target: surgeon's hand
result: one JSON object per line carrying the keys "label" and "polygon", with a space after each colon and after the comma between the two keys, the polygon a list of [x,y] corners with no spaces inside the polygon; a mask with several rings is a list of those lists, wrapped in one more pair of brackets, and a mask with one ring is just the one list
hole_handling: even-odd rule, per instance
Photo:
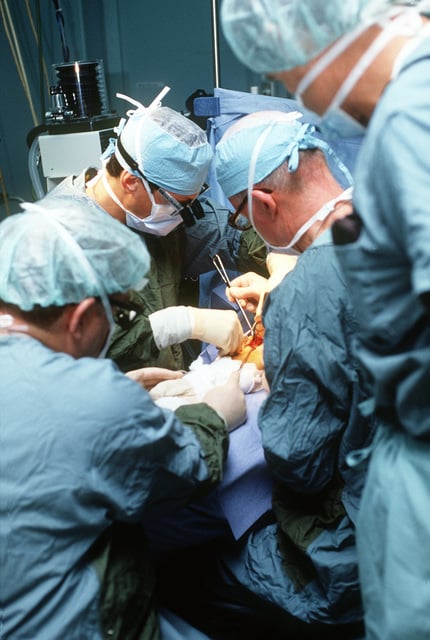
{"label": "surgeon's hand", "polygon": [[268,279],[253,272],[249,272],[240,276],[239,276],[231,281],[231,287],[226,287],[226,294],[228,299],[233,302],[237,300],[244,309],[252,313],[256,312],[261,296],[266,293],[269,289]]}
{"label": "surgeon's hand", "polygon": [[266,260],[266,264],[271,278],[273,276],[277,278],[278,282],[289,272],[296,266],[298,255],[276,253],[275,251],[270,251],[267,255]]}
{"label": "surgeon's hand", "polygon": [[231,431],[238,427],[245,422],[247,416],[246,407],[245,396],[239,385],[239,371],[234,371],[225,384],[220,386],[215,387],[209,391],[204,395],[203,400],[223,417],[227,425],[228,431]]}
{"label": "surgeon's hand", "polygon": [[189,404],[201,402],[201,400],[197,395],[193,387],[186,379],[182,378],[183,379],[167,380],[161,382],[152,388],[149,393],[151,397],[154,401],[167,397],[174,397],[180,399],[182,404]]}
{"label": "surgeon's hand", "polygon": [[139,384],[148,391],[160,382],[180,379],[184,376],[184,371],[174,371],[169,369],[157,367],[146,367],[129,371],[125,375]]}
{"label": "surgeon's hand", "polygon": [[242,343],[244,338],[243,329],[236,313],[232,310],[204,309],[188,307],[191,319],[192,326],[191,337],[217,346],[220,351],[220,355],[226,355],[236,353]]}

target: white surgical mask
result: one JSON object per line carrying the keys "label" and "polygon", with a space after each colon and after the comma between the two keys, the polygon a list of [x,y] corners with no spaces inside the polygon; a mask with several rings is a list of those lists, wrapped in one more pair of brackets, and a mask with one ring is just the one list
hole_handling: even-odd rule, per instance
{"label": "white surgical mask", "polygon": [[119,199],[113,191],[108,181],[104,169],[102,175],[102,182],[105,189],[111,198],[126,214],[126,225],[138,231],[158,236],[165,236],[178,226],[182,221],[181,217],[174,206],[170,203],[164,204],[160,204],[156,203],[153,195],[147,184],[142,180],[145,187],[151,200],[151,210],[149,216],[142,218],[125,208]]}
{"label": "white surgical mask", "polygon": [[279,247],[269,244],[267,245],[270,249],[279,253],[290,253],[292,249],[313,225],[318,221],[322,222],[333,212],[339,202],[348,201],[352,200],[352,186],[345,190],[345,191],[335,198],[326,203],[299,228],[289,243],[285,246]]}
{"label": "white surgical mask", "polygon": [[[352,197],[352,187],[348,188],[337,198],[329,202],[325,205],[306,222],[296,233],[288,245],[283,247],[276,246],[272,245],[265,240],[264,235],[261,231],[256,229],[253,212],[253,200],[252,193],[254,185],[254,179],[258,157],[266,139],[274,123],[272,121],[260,135],[255,145],[251,156],[248,177],[248,187],[247,191],[248,199],[248,218],[251,224],[265,241],[268,247],[278,253],[295,254],[299,253],[293,248],[306,232],[316,221],[325,219],[333,210],[338,202],[344,200],[350,200]],[[327,154],[332,156],[337,166],[347,180],[348,184],[352,185],[352,177],[348,169],[336,155],[326,142],[315,138],[316,147],[322,150]],[[299,162],[299,141],[295,150],[297,166]]]}
{"label": "white surgical mask", "polygon": [[129,211],[125,211],[126,215],[126,222],[127,226],[136,230],[158,236],[166,236],[178,226],[182,223],[182,219],[173,206],[169,204],[164,205],[153,202],[150,215],[143,219]]}
{"label": "white surgical mask", "polygon": [[[401,10],[397,9],[398,15],[390,14],[379,24],[383,29],[352,69],[338,90],[322,117],[319,127],[323,135],[328,138],[339,137],[349,138],[363,135],[366,128],[341,108],[341,106],[366,71],[391,40],[399,35],[412,36],[419,32],[422,27],[422,22],[417,10],[404,8]],[[297,87],[296,96],[299,102],[302,103],[302,95],[320,74],[348,47],[368,28],[369,24],[362,24],[351,32],[344,35],[322,56],[316,62],[302,79]]]}
{"label": "white surgical mask", "polygon": [[109,327],[108,333],[105,340],[104,344],[101,349],[98,355],[98,358],[105,358],[109,349],[110,345],[115,329],[115,323],[113,317],[111,308],[109,302],[105,296],[101,298],[102,304],[108,321]]}

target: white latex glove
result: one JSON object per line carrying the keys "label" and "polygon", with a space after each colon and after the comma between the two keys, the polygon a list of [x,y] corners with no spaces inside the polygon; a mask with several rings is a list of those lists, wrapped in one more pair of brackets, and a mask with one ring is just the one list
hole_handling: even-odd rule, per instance
{"label": "white latex glove", "polygon": [[221,355],[226,355],[237,352],[242,343],[244,338],[243,329],[236,313],[232,310],[204,309],[188,307],[190,313],[192,325],[192,332],[191,337],[217,346]]}
{"label": "white latex glove", "polygon": [[226,288],[226,292],[227,298],[231,301],[238,301],[241,306],[246,310],[252,313],[255,313],[261,298],[269,289],[269,280],[260,275],[253,272],[247,272],[247,273],[237,277],[231,281],[231,286]]}
{"label": "white latex glove", "polygon": [[223,417],[230,432],[245,422],[246,418],[246,406],[245,397],[239,385],[239,371],[234,371],[225,384],[220,386],[215,387],[209,391],[203,396],[203,400]]}
{"label": "white latex glove", "polygon": [[289,254],[277,253],[274,251],[270,251],[267,255],[266,259],[266,263],[270,276],[275,274],[276,272],[280,272],[284,275],[290,271],[295,267],[298,257],[298,253]]}
{"label": "white latex glove", "polygon": [[155,342],[158,348],[162,349],[173,344],[178,344],[190,338],[191,338],[192,328],[191,317],[187,307],[183,306],[173,306],[153,313],[149,315],[149,319]]}
{"label": "white latex glove", "polygon": [[148,393],[155,402],[162,398],[169,397],[181,398],[183,404],[196,403],[201,401],[193,387],[186,379],[181,378],[174,380],[166,380],[155,385]]}
{"label": "white latex glove", "polygon": [[269,252],[266,258],[266,263],[270,276],[268,280],[268,284],[269,290],[271,290],[280,283],[286,274],[293,270],[297,263],[298,255],[296,254],[282,254],[274,252]]}
{"label": "white latex glove", "polygon": [[159,383],[165,380],[172,380],[182,378],[185,372],[181,371],[174,371],[166,368],[154,367],[146,367],[129,371],[125,375],[139,384],[147,390],[152,388]]}
{"label": "white latex glove", "polygon": [[243,340],[243,331],[236,313],[232,310],[202,309],[193,307],[177,306],[155,312],[148,317],[157,347],[161,349],[173,344],[178,344],[189,338],[197,339],[218,346],[221,356],[236,352]]}

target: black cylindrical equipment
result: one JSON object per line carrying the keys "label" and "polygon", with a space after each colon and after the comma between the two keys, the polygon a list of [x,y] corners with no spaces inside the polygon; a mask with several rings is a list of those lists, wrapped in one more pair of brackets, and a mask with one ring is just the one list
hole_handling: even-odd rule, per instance
{"label": "black cylindrical equipment", "polygon": [[93,62],[83,62],[77,61],[73,63],[61,64],[55,66],[59,86],[64,97],[65,106],[68,111],[73,111],[76,117],[81,118],[89,118],[107,113],[108,109],[105,103],[105,92],[102,84],[103,76],[99,61]]}

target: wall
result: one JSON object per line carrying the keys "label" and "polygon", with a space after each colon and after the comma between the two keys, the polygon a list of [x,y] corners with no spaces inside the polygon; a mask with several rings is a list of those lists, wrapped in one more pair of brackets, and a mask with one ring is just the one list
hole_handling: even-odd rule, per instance
{"label": "wall", "polygon": [[[124,93],[146,103],[154,98],[158,91],[166,84],[172,88],[162,103],[178,110],[184,110],[187,97],[199,88],[211,93],[214,86],[214,68],[211,0],[90,0],[62,0],[59,4],[64,18],[66,42],[70,50],[70,61],[102,59],[104,64],[109,104],[112,111],[123,114],[130,105],[115,97],[116,92]],[[16,69],[4,28],[4,23],[0,23],[0,79],[2,90],[0,117],[0,166],[8,195],[30,200],[34,197],[28,170],[28,139],[36,125],[44,122],[44,114],[49,105],[49,84],[56,84],[51,66],[64,61],[59,28],[56,20],[55,3],[47,0],[6,0],[12,16],[27,74],[33,103],[38,122],[33,118]],[[260,84],[261,78],[247,69],[237,61],[224,39],[220,28],[219,39],[220,87],[249,92],[250,86]],[[33,18],[35,31],[41,34],[43,59],[48,70],[49,80],[44,79],[42,60],[29,19],[29,10]],[[283,90],[277,85],[278,95],[284,95]]]}

